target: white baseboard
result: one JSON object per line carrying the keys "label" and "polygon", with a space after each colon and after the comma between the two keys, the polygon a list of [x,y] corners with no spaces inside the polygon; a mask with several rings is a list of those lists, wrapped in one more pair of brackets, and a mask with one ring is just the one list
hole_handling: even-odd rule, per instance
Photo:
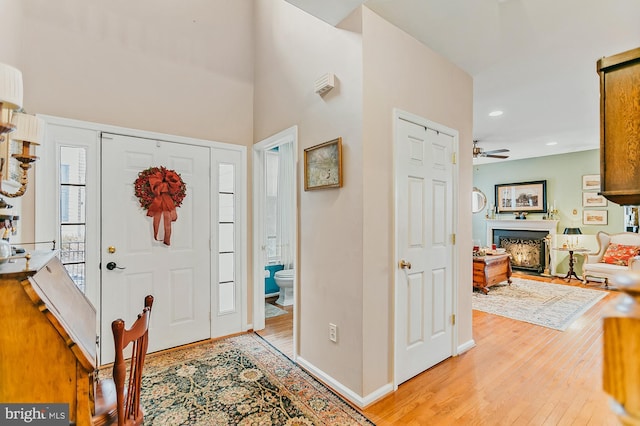
{"label": "white baseboard", "polygon": [[362,398],[364,404],[360,406],[361,409],[381,399],[394,391],[394,387],[392,383],[387,383],[373,392],[369,393],[369,394]]}
{"label": "white baseboard", "polygon": [[457,354],[459,355],[471,349],[476,346],[475,341],[472,339],[458,346],[457,350]]}
{"label": "white baseboard", "polygon": [[364,397],[358,394],[342,384],[298,355],[296,362],[303,368],[316,378],[331,388],[341,396],[345,398],[358,407],[363,408],[393,391],[393,385],[390,383],[384,385],[375,391]]}

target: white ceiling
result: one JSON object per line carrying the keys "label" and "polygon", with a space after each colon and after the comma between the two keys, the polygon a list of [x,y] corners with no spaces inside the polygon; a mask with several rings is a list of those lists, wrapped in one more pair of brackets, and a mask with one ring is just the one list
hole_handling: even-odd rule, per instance
{"label": "white ceiling", "polygon": [[[362,3],[385,19],[407,32],[469,73],[474,78],[474,115],[473,138],[479,140],[479,146],[486,150],[505,148],[511,149],[509,160],[599,148],[599,79],[595,69],[598,58],[640,47],[640,0],[327,0],[286,0],[309,13],[334,25]],[[501,110],[505,113],[499,117],[488,117],[492,110]],[[475,164],[506,160],[476,159]],[[470,151],[472,141],[461,141]],[[546,146],[550,142],[557,142],[555,146]]]}

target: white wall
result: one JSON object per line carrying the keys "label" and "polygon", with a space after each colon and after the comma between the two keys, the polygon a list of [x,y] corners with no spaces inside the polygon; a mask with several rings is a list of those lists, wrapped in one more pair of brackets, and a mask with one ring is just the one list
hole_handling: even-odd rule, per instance
{"label": "white wall", "polygon": [[[251,146],[253,133],[253,2],[249,0],[215,0],[190,2],[188,7],[166,0],[115,1],[77,0],[0,0],[3,21],[3,38],[0,44],[0,62],[8,63],[22,70],[24,83],[24,108],[29,112],[203,139]],[[33,241],[34,206],[33,191],[28,189],[23,201],[21,224],[25,239]],[[38,162],[33,168],[38,172]]]}
{"label": "white wall", "polygon": [[252,63],[252,2],[248,0],[227,1],[221,0],[190,2],[189,7],[178,6],[175,2],[166,0],[116,1],[76,0],[52,1],[42,0],[4,0],[13,5],[20,4],[19,31],[3,41],[20,47],[14,64],[24,72],[25,105],[29,113],[39,113],[172,134],[246,145],[252,136],[252,100],[253,86]]}
{"label": "white wall", "polygon": [[[361,393],[362,371],[362,238],[362,66],[361,35],[356,31],[333,27],[281,0],[265,2],[261,1],[255,3],[256,37],[255,107],[254,114],[255,140],[260,140],[293,125],[298,125],[299,148],[299,248],[300,254],[298,303],[300,315],[298,327],[299,356],[356,392]],[[343,188],[303,192],[303,149],[342,136],[344,184]],[[336,74],[336,87],[322,97],[314,93],[314,81],[328,71]],[[328,341],[328,325],[331,321],[338,326],[338,344]]]}
{"label": "white wall", "polygon": [[374,391],[386,380],[390,380],[391,370],[381,370],[380,365],[392,365],[393,332],[393,316],[392,305],[395,273],[394,218],[393,122],[392,117],[393,108],[398,108],[459,131],[460,145],[458,155],[458,199],[453,200],[459,214],[454,220],[458,232],[457,247],[459,266],[456,272],[459,283],[458,306],[458,344],[462,345],[472,340],[471,329],[471,239],[464,236],[471,234],[471,194],[472,171],[471,163],[472,117],[472,77],[430,49],[381,18],[369,9],[363,8],[364,80],[364,134],[363,138],[364,188],[364,252],[363,279],[365,284],[364,299],[364,361],[363,391],[365,395]]}
{"label": "white wall", "polygon": [[[394,286],[393,109],[398,107],[460,131],[460,198],[454,201],[460,212],[455,221],[460,232],[470,234],[472,91],[471,77],[366,8],[360,8],[337,27],[332,27],[283,1],[256,2],[255,140],[259,140],[294,124],[298,125],[301,149],[341,136],[343,140],[345,183],[342,189],[299,193],[300,246],[299,297],[299,356],[364,400],[378,392],[392,381],[393,364],[393,290]],[[458,245],[460,261],[459,332],[460,343],[471,340],[471,237]],[[313,81],[326,72],[335,72],[338,86],[324,97],[313,94]],[[328,340],[328,322],[338,324],[338,344]]]}

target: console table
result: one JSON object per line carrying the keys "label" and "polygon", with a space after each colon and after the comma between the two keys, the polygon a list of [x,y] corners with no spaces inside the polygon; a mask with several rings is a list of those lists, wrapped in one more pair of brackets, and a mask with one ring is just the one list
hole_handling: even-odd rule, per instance
{"label": "console table", "polygon": [[473,287],[478,288],[486,295],[490,286],[497,284],[506,280],[510,284],[512,283],[511,278],[512,272],[510,260],[510,255],[504,254],[499,255],[473,256]]}

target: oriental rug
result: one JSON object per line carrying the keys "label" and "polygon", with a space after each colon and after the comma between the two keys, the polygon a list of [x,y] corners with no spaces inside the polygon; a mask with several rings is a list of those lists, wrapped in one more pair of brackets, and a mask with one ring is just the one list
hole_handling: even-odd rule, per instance
{"label": "oriental rug", "polygon": [[566,330],[573,322],[601,299],[606,296],[608,292],[566,285],[554,284],[520,278],[512,277],[512,285],[504,283],[490,287],[488,295],[474,290],[472,304],[473,309],[562,331]]}
{"label": "oriental rug", "polygon": [[307,373],[256,334],[248,333],[220,340],[197,344],[181,349],[147,356],[144,369],[141,401],[145,414],[144,425],[373,425],[367,418],[332,391]]}

